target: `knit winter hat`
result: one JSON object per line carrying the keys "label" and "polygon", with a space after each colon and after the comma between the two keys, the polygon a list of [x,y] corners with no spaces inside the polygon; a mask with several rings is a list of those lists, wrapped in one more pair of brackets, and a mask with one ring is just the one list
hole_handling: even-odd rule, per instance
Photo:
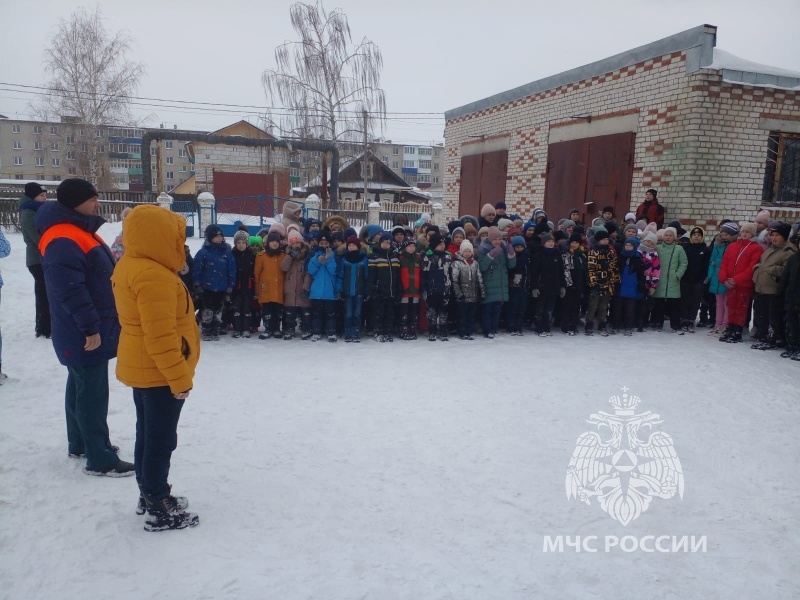
{"label": "knit winter hat", "polygon": [[263,244],[263,240],[261,237],[257,236],[250,236],[248,240],[248,245],[251,246],[255,245],[262,246]]}
{"label": "knit winter hat", "polygon": [[360,248],[360,242],[357,236],[353,235],[350,236],[346,238],[346,245],[349,246],[350,244],[354,244],[358,248]]}
{"label": "knit winter hat", "polygon": [[274,232],[279,234],[282,238],[286,236],[286,229],[283,224],[275,222],[270,226],[269,233],[273,233]]}
{"label": "knit winter hat", "polygon": [[627,238],[632,236],[628,235],[628,231],[633,232],[633,236],[638,236],[639,229],[635,226],[637,225],[629,224],[624,228],[623,233],[623,237]]}
{"label": "knit winter hat", "polygon": [[467,250],[474,253],[474,248],[470,241],[465,239],[461,244],[460,247],[459,251],[463,254],[464,251]]}
{"label": "knit winter hat", "polygon": [[656,189],[651,188],[647,190],[646,193],[651,193],[656,199],[658,193]]}
{"label": "knit winter hat", "polygon": [[392,237],[399,233],[404,235],[405,237],[405,227],[401,225],[397,225],[392,228],[391,233]]}
{"label": "knit winter hat", "polygon": [[383,230],[381,226],[376,224],[371,224],[366,226],[366,236],[368,240],[372,240],[377,233],[382,233]]}
{"label": "knit winter hat", "polygon": [[480,213],[481,217],[485,217],[491,214],[494,215],[496,214],[495,208],[490,204],[486,203],[482,208]]}
{"label": "knit winter hat", "polygon": [[654,245],[658,243],[658,238],[656,234],[657,233],[649,232],[644,236],[643,241],[648,241]]}
{"label": "knit winter hat", "polygon": [[24,191],[25,196],[31,199],[35,198],[42,193],[46,193],[46,189],[38,183],[34,182],[30,182],[25,184]]}
{"label": "knit winter hat", "polygon": [[429,249],[435,250],[445,239],[438,233],[433,233],[429,239]]}
{"label": "knit winter hat", "polygon": [[249,241],[249,237],[250,237],[248,233],[244,231],[238,231],[233,235],[233,240],[234,244],[238,243],[239,240],[243,241],[247,244]]}
{"label": "knit winter hat", "polygon": [[383,243],[384,241],[391,242],[392,240],[392,236],[390,232],[385,231],[381,233],[381,235],[379,239],[379,243]]}
{"label": "knit winter hat", "polygon": [[452,230],[451,234],[451,239],[453,239],[457,234],[461,234],[463,238],[466,238],[466,233],[463,227],[457,227]]}
{"label": "knit winter hat", "polygon": [[771,216],[769,210],[762,210],[757,213],[755,218],[755,222],[758,223],[769,224]]}
{"label": "knit winter hat", "polygon": [[555,231],[553,235],[556,242],[567,239],[568,235],[567,237],[567,233],[561,230],[557,230],[559,231]]}
{"label": "knit winter hat", "polygon": [[266,238],[265,243],[265,245],[270,243],[273,242],[280,242],[282,237],[278,232],[270,231]]}
{"label": "knit winter hat", "polygon": [[90,199],[98,196],[98,192],[90,182],[79,178],[70,178],[62,181],[57,188],[56,194],[58,203],[67,207],[73,209]]}
{"label": "knit winter hat", "polygon": [[[291,244],[303,241],[303,239],[298,230],[292,230],[288,237],[288,243]],[[310,233],[313,234],[318,234],[318,230]]]}
{"label": "knit winter hat", "polygon": [[563,231],[570,227],[574,228],[576,224],[573,220],[569,219],[564,219],[561,226],[562,226]]}
{"label": "knit winter hat", "polygon": [[673,236],[677,239],[678,235],[678,233],[675,227],[671,226],[666,228],[665,227],[664,234],[671,232]]}
{"label": "knit winter hat", "polygon": [[410,237],[402,242],[401,247],[404,251],[408,246],[412,246],[412,245],[416,247],[416,240],[412,237]]}
{"label": "knit winter hat", "polygon": [[602,240],[603,239],[607,239],[609,236],[608,232],[604,229],[595,232],[594,236],[594,240],[598,242]]}
{"label": "knit winter hat", "polygon": [[506,210],[506,203],[502,201],[500,201],[495,204],[495,209],[499,209]]}
{"label": "knit winter hat", "polygon": [[639,219],[635,224],[637,228],[637,230],[641,231],[645,230],[648,224],[644,219]]}
{"label": "knit winter hat", "polygon": [[505,218],[502,218],[498,220],[497,227],[502,231],[503,231],[513,226],[513,221],[509,219]]}
{"label": "knit winter hat", "polygon": [[478,236],[480,236],[487,232],[488,235],[489,229],[490,228],[483,226],[485,227],[481,227],[478,232]]}
{"label": "knit winter hat", "polygon": [[340,231],[336,231],[331,233],[331,242],[338,240],[343,243],[344,243],[345,239],[344,233]]}
{"label": "knit winter hat", "polygon": [[634,220],[634,222],[636,218],[634,213],[632,212],[630,212],[625,215],[625,219],[623,219],[627,222],[629,220]]}
{"label": "knit winter hat", "polygon": [[541,239],[541,244],[544,246],[545,242],[550,241],[554,239],[552,234],[548,232],[546,232],[541,234],[540,241]]}
{"label": "knit winter hat", "polygon": [[788,240],[791,234],[791,226],[787,223],[779,221],[774,221],[769,224],[769,228],[774,232],[778,233],[784,240]]}
{"label": "knit winter hat", "polygon": [[215,224],[209,224],[206,228],[204,234],[206,240],[210,241],[218,235],[224,235],[221,228]]}
{"label": "knit winter hat", "polygon": [[490,242],[494,240],[503,238],[501,232],[498,227],[494,226],[490,226],[488,230],[488,238]]}
{"label": "knit winter hat", "polygon": [[570,235],[569,240],[570,243],[575,242],[582,243],[582,237],[580,233],[575,232]]}
{"label": "knit winter hat", "polygon": [[740,228],[740,233],[749,232],[753,235],[756,235],[757,231],[757,227],[755,223],[748,222],[741,225]]}
{"label": "knit winter hat", "polygon": [[467,221],[468,222],[465,222],[463,227],[465,234],[465,236],[469,235],[470,233],[474,234],[478,233],[475,227],[471,222]]}
{"label": "knit winter hat", "polygon": [[608,212],[612,214],[613,217],[614,213],[614,207],[609,205],[609,206],[604,207],[601,212],[601,214],[604,213]]}
{"label": "knit winter hat", "polygon": [[705,231],[702,227],[696,226],[694,228],[693,226],[689,233],[690,236],[694,235],[695,233],[699,233],[704,239],[705,237]]}
{"label": "knit winter hat", "polygon": [[737,223],[733,222],[729,222],[722,225],[720,229],[721,232],[725,232],[733,236],[738,235],[739,231],[739,227]]}
{"label": "knit winter hat", "polygon": [[624,243],[625,245],[629,244],[633,244],[634,249],[638,248],[640,244],[640,242],[639,238],[634,236],[635,237],[630,237],[626,239]]}
{"label": "knit winter hat", "polygon": [[655,234],[658,230],[657,224],[655,222],[651,222],[645,226],[644,230],[647,234],[647,232],[651,232]]}
{"label": "knit winter hat", "polygon": [[511,240],[511,245],[514,246],[521,246],[525,247],[527,245],[523,237],[521,236],[514,236]]}

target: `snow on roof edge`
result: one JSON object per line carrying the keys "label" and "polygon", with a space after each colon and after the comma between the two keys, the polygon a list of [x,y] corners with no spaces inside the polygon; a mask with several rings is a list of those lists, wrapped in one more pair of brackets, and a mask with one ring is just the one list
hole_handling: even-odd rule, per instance
{"label": "snow on roof edge", "polygon": [[713,62],[704,68],[719,70],[726,70],[739,71],[769,75],[780,77],[800,78],[800,72],[763,64],[745,59],[717,47],[713,51]]}

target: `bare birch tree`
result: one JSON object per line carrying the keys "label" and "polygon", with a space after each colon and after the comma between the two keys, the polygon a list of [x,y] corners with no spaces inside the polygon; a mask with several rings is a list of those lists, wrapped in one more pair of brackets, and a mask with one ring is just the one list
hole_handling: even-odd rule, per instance
{"label": "bare birch tree", "polygon": [[[365,133],[362,117],[365,110],[368,116],[367,128],[384,127],[386,116],[385,95],[379,84],[384,61],[378,46],[366,38],[353,45],[350,27],[346,16],[339,8],[328,13],[320,0],[317,4],[294,3],[290,9],[291,23],[300,40],[286,42],[275,49],[276,68],[264,70],[262,80],[268,100],[282,116],[276,124],[283,136],[334,141],[343,151],[353,147]],[[331,198],[333,207],[337,199]]]}
{"label": "bare birch tree", "polygon": [[38,114],[51,120],[62,120],[62,128],[73,140],[77,164],[81,174],[97,184],[99,180],[107,180],[108,176],[105,161],[103,126],[129,124],[132,120],[129,110],[131,96],[135,94],[145,70],[144,65],[128,58],[132,39],[124,30],[112,34],[106,29],[99,6],[92,13],[81,7],[66,19],[62,19],[44,54],[45,69],[50,77],[47,94],[35,109]]}

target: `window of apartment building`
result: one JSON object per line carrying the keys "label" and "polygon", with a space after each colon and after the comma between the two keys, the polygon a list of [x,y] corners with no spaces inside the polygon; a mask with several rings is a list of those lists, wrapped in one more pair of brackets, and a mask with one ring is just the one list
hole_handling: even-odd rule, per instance
{"label": "window of apartment building", "polygon": [[406,168],[413,168],[416,166],[415,163],[417,161],[409,160],[404,160],[403,163],[403,167]]}
{"label": "window of apartment building", "polygon": [[83,128],[79,128],[79,136],[84,137],[85,135],[85,129]]}
{"label": "window of apartment building", "polygon": [[61,177],[58,175],[52,175],[50,179],[53,181],[61,181]]}
{"label": "window of apartment building", "polygon": [[154,175],[154,177],[152,177],[151,184],[152,186],[156,186],[157,184],[157,179]]}
{"label": "window of apartment building", "polygon": [[102,130],[100,129],[95,129],[94,132],[95,137],[98,138],[102,137]]}
{"label": "window of apartment building", "polygon": [[434,162],[433,165],[433,170],[435,171],[439,171],[439,167],[440,163],[436,162]]}
{"label": "window of apartment building", "polygon": [[173,141],[165,141],[164,144],[164,148],[167,149],[173,149]]}
{"label": "window of apartment building", "polygon": [[44,165],[44,161],[43,157],[35,157],[35,166],[39,167],[43,167]]}
{"label": "window of apartment building", "polygon": [[399,161],[395,161],[397,160],[393,161],[392,162],[392,169],[398,169],[399,167]]}
{"label": "window of apartment building", "polygon": [[406,182],[410,184],[416,183],[417,181],[417,175],[415,174],[404,174],[403,177]]}
{"label": "window of apartment building", "polygon": [[800,135],[774,132],[769,136],[762,198],[762,202],[778,206],[800,206]]}
{"label": "window of apartment building", "polygon": [[433,155],[434,157],[438,158],[440,155],[440,150],[436,149],[438,150],[434,150]]}
{"label": "window of apartment building", "polygon": [[60,159],[58,158],[53,158],[52,161],[52,166],[55,167],[60,167]]}
{"label": "window of apartment building", "polygon": [[419,155],[424,156],[431,156],[432,152],[432,148],[419,148]]}
{"label": "window of apartment building", "polygon": [[432,179],[432,183],[437,184],[439,183],[439,177],[433,177]]}
{"label": "window of apartment building", "polygon": [[383,163],[388,164],[389,157],[385,155],[383,155],[382,158],[382,162],[385,162]]}
{"label": "window of apartment building", "polygon": [[430,175],[428,174],[418,174],[417,179],[418,183],[430,183],[431,179]]}
{"label": "window of apartment building", "polygon": [[53,135],[58,135],[59,131],[57,126],[50,126],[50,134]]}
{"label": "window of apartment building", "polygon": [[172,192],[170,191],[174,190],[175,186],[171,184],[170,184],[166,186],[166,191],[168,192]]}
{"label": "window of apartment building", "polygon": [[15,174],[14,178],[17,180],[22,180],[24,178],[24,174]]}
{"label": "window of apartment building", "polygon": [[80,148],[82,153],[88,153],[88,144],[84,143],[82,143]]}
{"label": "window of apartment building", "polygon": [[185,158],[187,155],[185,148],[180,148],[178,151],[178,156],[181,158]]}
{"label": "window of apartment building", "polygon": [[60,150],[58,142],[52,142],[51,145],[51,151],[58,151]]}
{"label": "window of apartment building", "polygon": [[23,161],[21,156],[15,156],[14,159],[14,164],[15,166],[19,166],[23,165]]}
{"label": "window of apartment building", "polygon": [[133,154],[136,154],[141,155],[141,144],[130,144],[129,147],[129,152]]}
{"label": "window of apartment building", "polygon": [[68,151],[66,156],[68,160],[74,160],[74,152],[72,151]]}
{"label": "window of apartment building", "polygon": [[40,134],[42,133],[42,129],[41,126],[37,125],[36,124],[33,128],[33,133],[36,134]]}
{"label": "window of apartment building", "polygon": [[174,164],[174,158],[171,156],[167,156],[165,160],[166,164],[170,164],[168,165]]}
{"label": "window of apartment building", "polygon": [[68,173],[71,175],[76,175],[77,173],[77,169],[74,167],[69,167],[68,169]]}
{"label": "window of apartment building", "polygon": [[420,160],[419,163],[419,168],[426,169],[430,169],[432,164],[431,160]]}
{"label": "window of apartment building", "polygon": [[71,145],[75,143],[75,140],[73,135],[68,135],[70,136],[66,136],[65,142],[67,143],[65,144]]}
{"label": "window of apartment building", "polygon": [[416,154],[416,147],[404,147],[404,154],[413,155],[411,154]]}
{"label": "window of apartment building", "polygon": [[43,145],[41,141],[37,141],[35,142],[34,143],[34,150],[39,151],[43,150]]}
{"label": "window of apartment building", "polygon": [[[185,165],[181,165],[179,171],[182,172],[186,172],[186,167]],[[299,176],[299,170],[296,169],[292,172],[297,171],[298,173],[298,175],[292,175],[295,176]]]}
{"label": "window of apartment building", "polygon": [[157,148],[155,147],[151,147],[150,150],[150,155],[154,157],[155,156],[157,155]]}
{"label": "window of apartment building", "polygon": [[18,150],[22,148],[21,141],[18,140],[14,140],[13,143],[13,149]]}
{"label": "window of apartment building", "polygon": [[167,171],[166,173],[166,177],[164,177],[168,180],[173,180],[174,178],[174,172],[172,171]]}
{"label": "window of apartment building", "polygon": [[399,155],[399,148],[397,147],[393,147],[392,152],[393,155]]}
{"label": "window of apartment building", "polygon": [[12,124],[12,133],[21,133],[21,128],[20,124]]}

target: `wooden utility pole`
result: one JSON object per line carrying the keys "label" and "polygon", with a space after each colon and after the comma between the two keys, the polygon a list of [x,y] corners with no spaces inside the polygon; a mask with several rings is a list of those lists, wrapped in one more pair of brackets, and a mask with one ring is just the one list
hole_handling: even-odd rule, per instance
{"label": "wooden utility pole", "polygon": [[365,108],[362,113],[364,132],[364,142],[362,174],[364,179],[364,202],[367,203],[368,187],[368,167],[369,163],[367,154],[368,146],[368,114]]}

